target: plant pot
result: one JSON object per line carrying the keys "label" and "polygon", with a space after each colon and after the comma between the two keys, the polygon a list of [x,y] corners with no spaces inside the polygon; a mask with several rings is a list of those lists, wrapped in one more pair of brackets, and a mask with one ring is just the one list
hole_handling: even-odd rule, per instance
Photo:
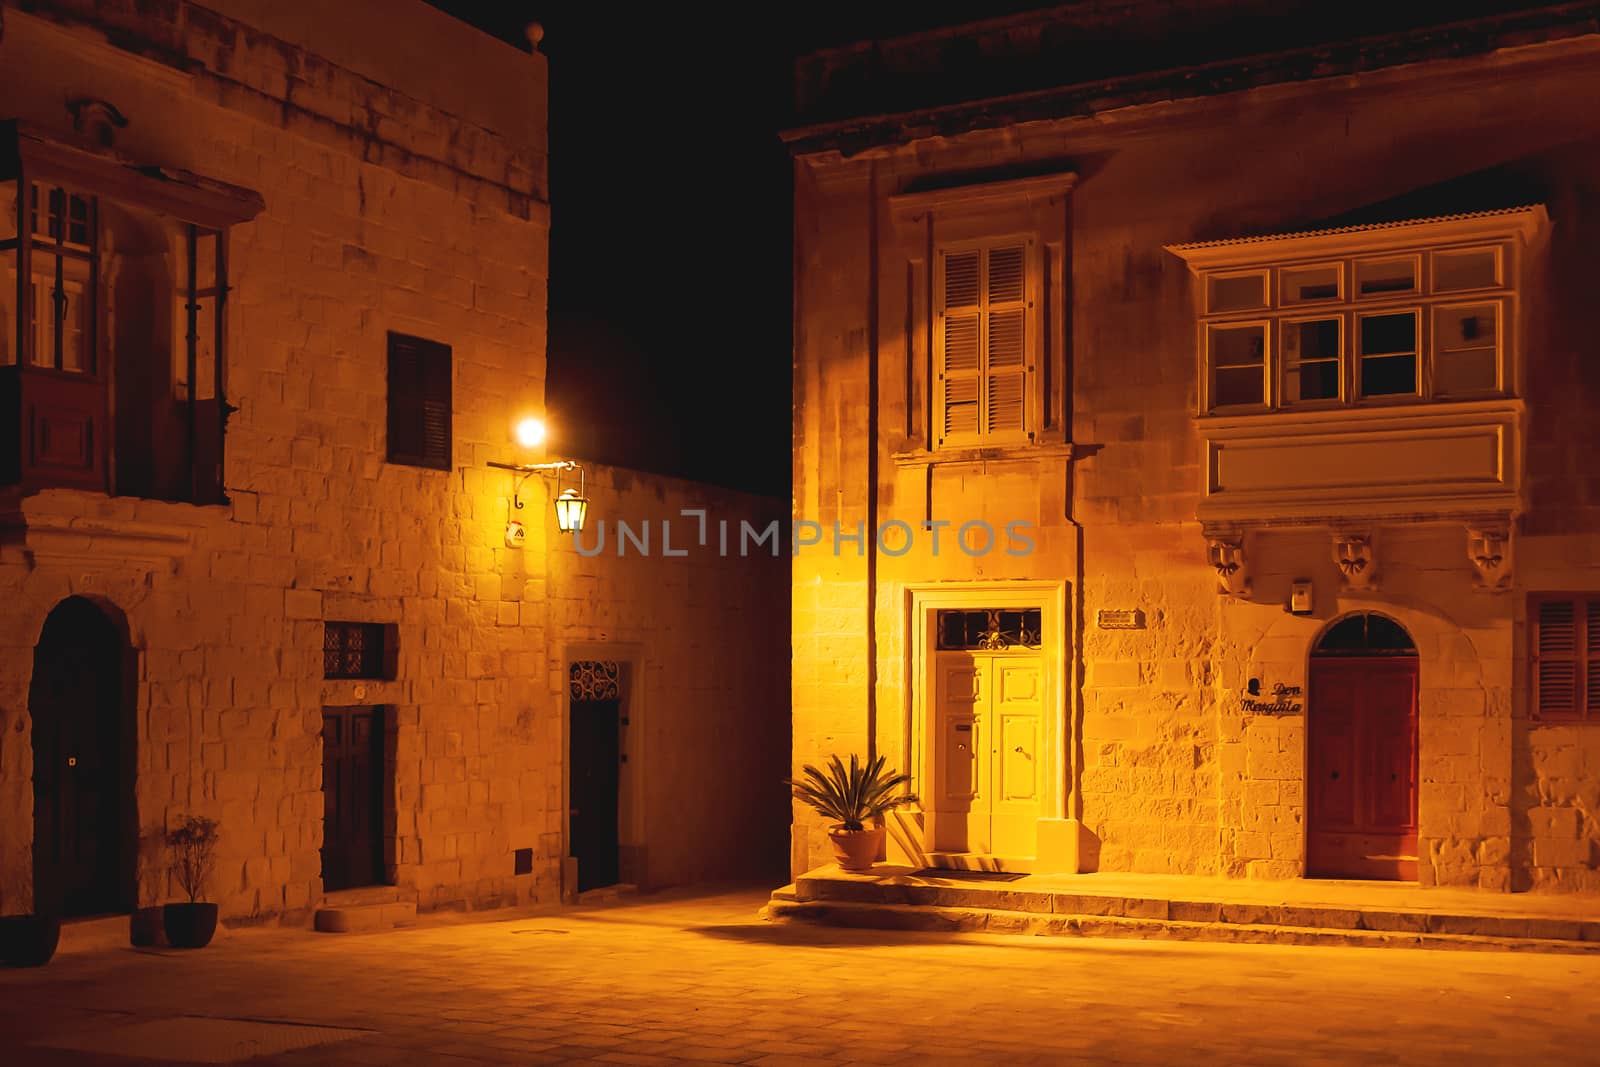
{"label": "plant pot", "polygon": [[162,915],[163,928],[168,942],[172,947],[187,948],[201,948],[210,943],[216,929],[218,910],[217,903],[171,903],[164,905]]}
{"label": "plant pot", "polygon": [[887,831],[882,827],[871,827],[858,830],[847,830],[837,825],[828,831],[838,865],[842,870],[854,872],[866,872],[872,868],[883,847]]}
{"label": "plant pot", "polygon": [[0,916],[0,961],[13,966],[41,966],[52,958],[59,942],[60,918],[34,915]]}

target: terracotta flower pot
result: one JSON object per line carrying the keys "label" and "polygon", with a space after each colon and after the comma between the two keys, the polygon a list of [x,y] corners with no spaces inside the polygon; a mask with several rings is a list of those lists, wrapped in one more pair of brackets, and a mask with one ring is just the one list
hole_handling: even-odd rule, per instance
{"label": "terracotta flower pot", "polygon": [[829,835],[839,867],[844,871],[865,872],[872,868],[883,846],[886,834],[885,827],[871,827],[858,830],[846,830],[838,825],[829,830]]}
{"label": "terracotta flower pot", "polygon": [[164,905],[162,914],[163,928],[170,946],[183,948],[201,948],[210,943],[215,931],[218,914],[218,904],[201,902],[197,903],[171,903]]}
{"label": "terracotta flower pot", "polygon": [[58,945],[61,926],[59,918],[35,915],[0,916],[0,961],[13,966],[42,966],[52,958]]}

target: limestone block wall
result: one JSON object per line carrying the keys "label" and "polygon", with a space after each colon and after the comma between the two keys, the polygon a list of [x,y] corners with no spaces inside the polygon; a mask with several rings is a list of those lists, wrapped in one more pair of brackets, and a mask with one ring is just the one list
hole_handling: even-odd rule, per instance
{"label": "limestone block wall", "polygon": [[[547,228],[542,121],[495,133],[408,92],[210,9],[178,2],[151,6],[40,5],[36,15],[7,10],[0,68],[9,109],[49,129],[68,125],[61,100],[86,94],[111,100],[129,119],[118,145],[134,159],[192,170],[260,191],[267,209],[231,233],[228,394],[240,409],[229,424],[225,506],[204,508],[54,490],[7,504],[9,549],[0,568],[11,605],[0,625],[4,653],[0,806],[6,826],[31,827],[31,755],[27,695],[32,648],[48,610],[67,594],[91,595],[127,621],[138,669],[128,714],[135,715],[141,906],[172,899],[157,838],[176,816],[193,811],[222,820],[221,858],[211,891],[229,918],[299,913],[321,899],[321,707],[372,702],[392,708],[395,822],[386,845],[394,880],[424,904],[552,899],[559,890],[554,702],[545,685],[542,652],[547,636],[541,526],[520,558],[502,549],[505,488],[483,464],[504,456],[510,417],[542,405]],[[452,346],[454,375],[453,470],[440,472],[384,463],[385,347],[388,330],[419,334]],[[330,618],[398,624],[399,677],[362,687],[322,680],[322,623]],[[6,833],[0,909],[26,908],[31,891],[30,833]],[[543,114],[543,58],[504,48],[499,61],[519,73],[528,111]],[[450,22],[433,36],[440,56],[483,47],[477,32]],[[513,848],[539,850],[532,875],[512,877]],[[94,537],[45,540],[53,526],[91,523]]]}
{"label": "limestone block wall", "polygon": [[704,881],[778,878],[784,873],[788,809],[785,779],[789,744],[788,559],[775,553],[776,532],[759,546],[743,530],[767,532],[785,517],[782,501],[618,468],[590,467],[585,490],[591,501],[586,529],[576,540],[556,535],[550,546],[549,605],[552,637],[540,654],[541,670],[561,710],[573,659],[619,660],[633,675],[622,713],[630,719],[625,735],[624,854],[636,856],[631,876],[648,888]]}
{"label": "limestone block wall", "polygon": [[[1068,721],[1079,753],[1069,772],[1071,814],[1084,820],[1083,861],[1087,868],[1291,878],[1304,872],[1305,719],[1243,713],[1238,698],[1249,676],[1304,677],[1311,641],[1337,615],[1362,609],[1389,612],[1409,629],[1420,648],[1421,881],[1496,889],[1592,887],[1596,864],[1595,726],[1536,723],[1528,712],[1526,597],[1536,590],[1600,590],[1592,548],[1600,526],[1591,456],[1600,380],[1586,361],[1583,284],[1598,269],[1593,221],[1580,205],[1600,158],[1577,99],[1597,89],[1585,44],[1564,44],[1457,63],[1440,63],[1069,119],[920,139],[840,156],[823,151],[797,160],[795,517],[824,523],[966,517],[1037,522],[1037,549],[1023,562],[875,552],[794,559],[795,765],[873,737],[880,751],[894,753],[907,704],[905,585],[1049,577],[1073,588]],[[1525,400],[1527,510],[1520,520],[1514,587],[1501,594],[1477,591],[1461,524],[1384,525],[1380,587],[1360,596],[1342,590],[1326,531],[1267,531],[1254,540],[1255,592],[1241,601],[1219,598],[1196,513],[1204,481],[1191,277],[1166,244],[1313,228],[1355,210],[1400,197],[1385,218],[1415,217],[1517,203],[1546,203],[1554,227],[1526,282],[1528,331],[1518,386]],[[904,451],[907,405],[923,404],[898,291],[918,268],[899,256],[890,197],[910,191],[1074,170],[1068,224],[1069,450],[995,449],[959,462],[912,462]],[[797,808],[792,869],[829,861],[821,830]],[[1289,581],[1312,579],[1318,609],[1307,619],[1286,613]],[[1101,630],[1099,610],[1142,610],[1144,630]]]}

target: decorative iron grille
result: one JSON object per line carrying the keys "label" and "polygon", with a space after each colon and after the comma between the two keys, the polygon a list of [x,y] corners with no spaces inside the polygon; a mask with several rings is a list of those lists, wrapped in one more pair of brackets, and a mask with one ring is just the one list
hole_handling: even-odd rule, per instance
{"label": "decorative iron grille", "polygon": [[620,698],[619,665],[616,661],[573,661],[569,671],[572,701],[593,701],[616,700]]}
{"label": "decorative iron grille", "polygon": [[348,678],[369,679],[385,678],[386,650],[386,626],[380,623],[336,622],[325,622],[324,653],[324,676],[330,679]]}
{"label": "decorative iron grille", "polygon": [[1042,609],[1017,609],[951,609],[937,611],[936,621],[938,650],[1001,650],[1015,648],[1039,649],[1042,644]]}

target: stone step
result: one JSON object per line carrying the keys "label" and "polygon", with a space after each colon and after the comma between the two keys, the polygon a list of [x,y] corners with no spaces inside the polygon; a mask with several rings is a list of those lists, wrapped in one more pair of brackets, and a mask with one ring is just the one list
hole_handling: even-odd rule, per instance
{"label": "stone step", "polygon": [[637,886],[630,884],[617,884],[612,886],[600,887],[584,891],[577,895],[576,901],[579,905],[590,906],[608,905],[620,903],[625,899],[637,895]]}
{"label": "stone step", "polygon": [[1518,936],[1491,936],[1420,931],[1296,926],[1271,923],[1145,918],[1111,914],[1069,915],[972,907],[943,907],[902,904],[876,904],[836,901],[787,901],[774,898],[762,910],[762,917],[774,922],[801,921],[845,927],[950,933],[974,933],[1184,940],[1212,942],[1362,947],[1506,950],[1563,953],[1600,953],[1600,941]]}
{"label": "stone step", "polygon": [[313,924],[315,931],[331,933],[362,933],[395,928],[415,923],[417,916],[415,893],[392,886],[370,886],[326,894],[321,905],[315,910]]}
{"label": "stone step", "polygon": [[1600,944],[1600,919],[1511,914],[1475,914],[1459,911],[1390,908],[1307,903],[1260,903],[1091,893],[1033,885],[1023,889],[1002,883],[957,884],[899,880],[888,882],[867,878],[799,877],[794,884],[795,898],[800,903],[828,903],[958,909],[1071,917],[1097,917],[1208,924],[1236,927],[1264,926],[1333,931],[1440,935]]}

